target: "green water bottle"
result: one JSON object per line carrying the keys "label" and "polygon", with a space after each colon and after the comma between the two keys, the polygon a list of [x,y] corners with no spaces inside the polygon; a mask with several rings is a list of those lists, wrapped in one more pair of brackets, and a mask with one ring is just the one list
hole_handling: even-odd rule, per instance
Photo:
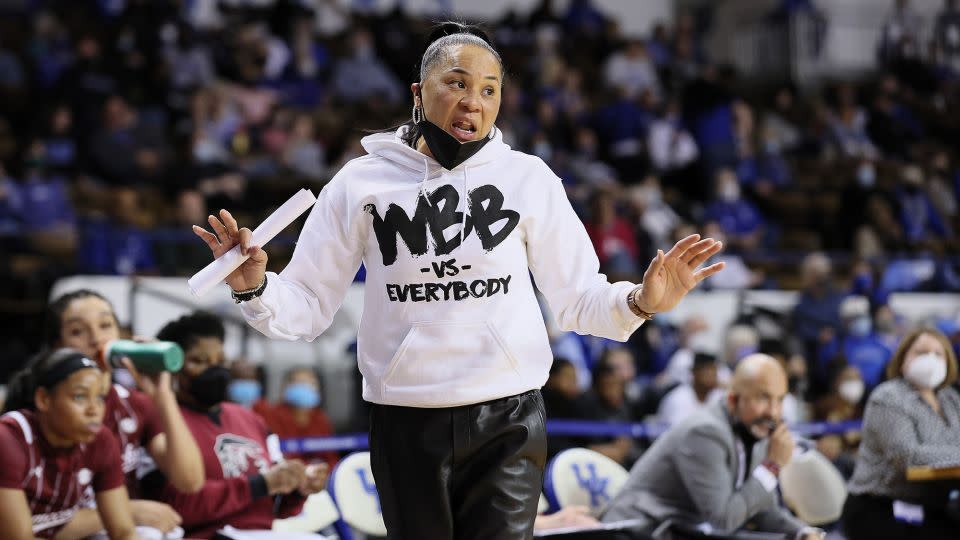
{"label": "green water bottle", "polygon": [[154,374],[166,371],[173,373],[177,372],[182,368],[184,361],[184,353],[182,349],[177,343],[164,341],[146,342],[139,342],[123,339],[110,341],[105,348],[103,355],[106,362],[113,367],[122,368],[121,358],[128,357],[138,371],[145,374]]}

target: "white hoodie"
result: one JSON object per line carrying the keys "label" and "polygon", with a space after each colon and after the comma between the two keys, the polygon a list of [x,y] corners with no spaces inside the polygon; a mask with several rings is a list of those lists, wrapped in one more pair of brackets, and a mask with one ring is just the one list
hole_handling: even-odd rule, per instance
{"label": "white hoodie", "polygon": [[313,340],[328,327],[362,261],[366,269],[364,304],[358,338],[358,358],[365,400],[375,403],[419,407],[449,407],[482,402],[540,388],[546,380],[553,356],[530,274],[546,297],[560,328],[625,341],[643,322],[631,313],[625,300],[633,282],[608,283],[582,223],[570,205],[561,182],[539,158],[511,150],[499,133],[475,155],[451,171],[399,140],[400,131],[366,136],[362,142],[369,155],[350,160],[322,191],[303,228],[291,261],[279,275],[270,273],[264,295],[242,304],[242,313],[252,326],[271,338]]}

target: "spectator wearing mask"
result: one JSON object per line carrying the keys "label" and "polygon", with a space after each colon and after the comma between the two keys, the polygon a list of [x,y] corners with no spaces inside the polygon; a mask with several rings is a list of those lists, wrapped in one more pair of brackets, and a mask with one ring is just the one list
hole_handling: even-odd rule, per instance
{"label": "spectator wearing mask", "polygon": [[694,356],[692,371],[692,383],[679,385],[668,393],[661,402],[657,415],[658,420],[670,425],[676,425],[694,413],[722,400],[725,393],[719,386],[717,372],[718,367],[716,357],[707,354],[699,353]]}
{"label": "spectator wearing mask", "polygon": [[875,161],[868,159],[860,159],[851,172],[852,177],[847,181],[841,193],[841,200],[844,211],[838,215],[838,240],[844,247],[853,248],[855,235],[868,224],[868,203],[871,197],[877,196],[879,192],[877,186],[877,171]]}
{"label": "spectator wearing mask", "polygon": [[10,395],[0,420],[0,458],[4,464],[0,472],[0,515],[4,540],[73,537],[59,535],[80,509],[86,488],[90,486],[95,494],[99,514],[112,540],[132,540],[137,538],[121,467],[121,460],[115,436],[102,424],[105,412],[102,374],[96,362],[75,349],[57,349],[48,351],[33,359],[11,382]]}
{"label": "spectator wearing mask", "polygon": [[925,180],[923,171],[919,166],[911,165],[903,168],[901,172],[901,184],[897,192],[897,197],[900,207],[900,219],[907,243],[914,247],[931,247],[940,245],[942,241],[951,239],[953,235],[949,226],[943,219],[925,190]]}
{"label": "spectator wearing mask", "polygon": [[834,338],[820,346],[819,360],[821,373],[826,373],[829,362],[839,354],[842,354],[848,364],[857,368],[860,372],[868,390],[872,389],[882,381],[884,369],[894,352],[874,333],[873,322],[867,306],[848,303],[844,306],[843,317],[846,329],[845,336]]}
{"label": "spectator wearing mask", "polygon": [[926,540],[955,539],[958,525],[946,516],[949,486],[944,484],[908,481],[905,474],[910,466],[959,466],[960,461],[960,393],[951,386],[957,380],[957,358],[944,334],[933,328],[918,328],[906,335],[886,369],[887,380],[871,393],[865,408],[861,443],[843,514],[844,533],[851,540],[878,540],[910,538],[922,538]]}
{"label": "spectator wearing mask", "polygon": [[601,521],[610,522],[628,519],[640,519],[636,532],[649,534],[668,519],[694,526],[703,523],[722,531],[732,531],[748,528],[761,532],[784,533],[788,539],[811,540],[824,537],[822,531],[809,527],[778,506],[777,492],[779,471],[790,462],[795,449],[793,438],[780,417],[780,403],[787,391],[787,377],[779,362],[770,356],[758,354],[743,359],[737,367],[727,399],[699,412],[657,439],[634,466],[627,482],[601,515]]}
{"label": "spectator wearing mask", "polygon": [[[830,393],[814,402],[814,420],[820,422],[844,422],[862,418],[862,402],[865,395],[866,386],[858,368],[839,361],[833,371]],[[860,441],[859,432],[850,432],[842,434],[825,435],[817,439],[817,449],[825,456],[832,461],[845,478],[849,479],[853,472],[856,448]]]}
{"label": "spectator wearing mask", "polygon": [[[321,405],[320,379],[313,368],[302,366],[289,370],[285,375],[281,392],[282,402],[257,408],[271,430],[281,439],[330,436],[334,434],[332,423]],[[300,459],[306,463],[326,462],[331,470],[338,460],[337,453],[330,451],[325,452],[306,452],[290,453],[287,457]]]}
{"label": "spectator wearing mask", "polygon": [[831,140],[837,152],[846,157],[872,159],[879,157],[879,152],[870,137],[867,130],[868,115],[858,102],[857,90],[854,85],[847,83],[840,85],[836,92],[838,102],[836,111],[829,117],[829,125]]}
{"label": "spectator wearing mask", "polygon": [[[628,188],[627,195],[632,207],[631,210],[638,215],[638,230],[636,236],[638,240],[648,236],[651,246],[658,249],[670,248],[672,233],[681,222],[681,218],[664,199],[661,180],[654,176],[648,176],[639,185]],[[725,274],[730,270],[726,269]]]}
{"label": "spectator wearing mask", "polygon": [[298,460],[283,460],[277,436],[269,433],[263,419],[243,407],[225,401],[231,373],[224,365],[223,337],[225,328],[216,316],[198,312],[180,318],[165,325],[156,336],[159,340],[176,342],[185,350],[184,368],[176,374],[177,398],[187,424],[202,453],[206,480],[199,492],[190,494],[180,491],[158,472],[143,480],[150,485],[154,496],[175,508],[183,517],[182,525],[188,538],[213,538],[219,529],[229,525],[239,529],[270,529],[274,519],[293,516],[300,512],[306,496],[324,489],[328,469],[325,464],[308,467]]}
{"label": "spectator wearing mask", "polygon": [[884,302],[873,307],[873,318],[877,336],[879,340],[887,346],[891,351],[895,351],[899,344],[902,337],[901,321],[899,317],[888,303]]}
{"label": "spectator wearing mask", "polygon": [[269,404],[263,399],[264,379],[263,366],[254,364],[244,359],[240,359],[233,361],[230,368],[231,378],[227,391],[228,399],[232,402],[251,409],[262,415],[262,411]]}
{"label": "spectator wearing mask", "polygon": [[704,214],[704,221],[716,221],[726,236],[732,249],[737,249],[743,251],[750,251],[760,245],[764,224],[764,220],[756,207],[742,196],[741,187],[734,172],[729,169],[721,169],[716,176],[716,198],[706,208]]}
{"label": "spectator wearing mask", "polygon": [[648,134],[647,143],[651,162],[659,173],[664,174],[688,167],[699,158],[699,150],[696,142],[683,124],[681,106],[678,100],[672,98],[667,103],[661,116],[651,123]]}
{"label": "spectator wearing mask", "polygon": [[[726,252],[717,255],[717,260],[723,260],[726,266],[724,272],[716,274],[707,280],[706,287],[711,290],[716,289],[738,290],[754,288],[762,284],[766,278],[763,270],[754,270],[750,268],[741,256],[735,253]],[[726,235],[716,221],[711,221],[704,224],[704,229],[714,238],[722,238],[718,241],[727,242]]]}

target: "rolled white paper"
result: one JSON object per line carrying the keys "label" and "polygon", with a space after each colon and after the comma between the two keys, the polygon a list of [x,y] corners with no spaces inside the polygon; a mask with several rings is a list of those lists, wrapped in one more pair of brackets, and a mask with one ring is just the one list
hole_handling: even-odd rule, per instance
{"label": "rolled white paper", "polygon": [[[262,247],[307,210],[316,202],[316,198],[310,190],[301,189],[270,215],[257,227],[252,232],[251,244]],[[214,260],[204,268],[192,276],[188,281],[189,288],[195,297],[200,297],[225,280],[227,276],[249,258],[249,255],[241,255],[239,243],[229,251]]]}

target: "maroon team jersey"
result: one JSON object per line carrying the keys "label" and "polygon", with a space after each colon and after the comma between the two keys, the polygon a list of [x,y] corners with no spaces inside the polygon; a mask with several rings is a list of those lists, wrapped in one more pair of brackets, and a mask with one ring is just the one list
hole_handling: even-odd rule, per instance
{"label": "maroon team jersey", "polygon": [[124,485],[124,478],[120,468],[120,457],[115,437],[107,428],[101,428],[95,439],[89,444],[80,444],[68,449],[53,448],[44,438],[32,411],[22,410],[8,413],[0,418],[0,488],[24,490],[32,515],[33,535],[43,538],[50,538],[71,520],[80,505],[85,490],[90,487],[96,492],[107,491]]}
{"label": "maroon team jersey", "polygon": [[147,395],[135,390],[129,390],[120,385],[112,384],[106,396],[103,425],[115,435],[122,461],[122,468],[127,488],[131,498],[139,498],[140,494],[138,478],[138,468],[150,470],[153,464],[145,449],[151,440],[162,431],[159,414],[154,403]]}
{"label": "maroon team jersey", "polygon": [[282,497],[275,513],[275,499],[266,495],[265,486],[260,473],[282,458],[276,436],[270,435],[262,418],[253,412],[233,403],[222,403],[218,414],[209,414],[182,407],[181,411],[188,427],[200,449],[204,464],[206,479],[201,491],[191,494],[181,493],[168,482],[164,483],[158,498],[171,505],[183,518],[182,526],[190,538],[211,538],[218,529],[228,525],[241,529],[270,529],[275,517],[288,517],[299,513],[304,499],[297,495]]}

